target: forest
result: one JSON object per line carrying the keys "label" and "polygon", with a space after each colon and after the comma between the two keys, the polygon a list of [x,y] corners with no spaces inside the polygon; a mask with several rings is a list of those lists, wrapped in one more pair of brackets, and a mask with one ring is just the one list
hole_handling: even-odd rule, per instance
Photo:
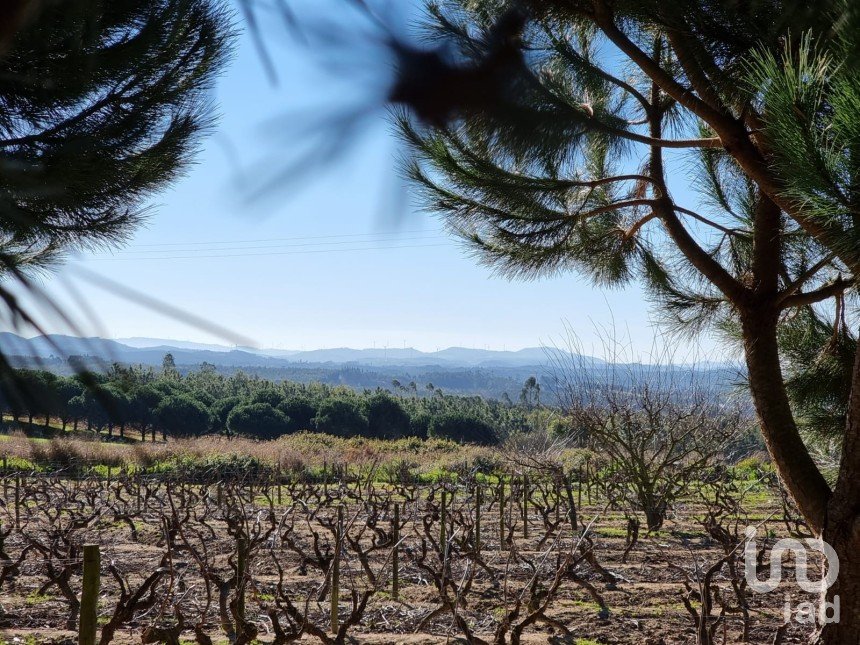
{"label": "forest", "polygon": [[531,413],[540,406],[540,387],[534,377],[526,380],[516,404],[512,401],[450,395],[430,383],[424,388],[433,395],[418,397],[417,384],[391,383],[394,392],[381,388],[356,391],[349,387],[312,383],[273,382],[239,372],[227,377],[218,373],[210,366],[180,374],[168,353],[163,370],[115,365],[106,373],[82,372],[65,377],[46,370],[15,370],[8,375],[0,392],[0,409],[11,422],[25,421],[34,429],[36,417],[48,429],[54,418],[62,431],[89,431],[108,438],[147,440],[196,437],[211,434],[269,439],[303,431],[318,431],[336,436],[393,439],[408,437],[438,438],[492,445],[508,435],[531,428]]}

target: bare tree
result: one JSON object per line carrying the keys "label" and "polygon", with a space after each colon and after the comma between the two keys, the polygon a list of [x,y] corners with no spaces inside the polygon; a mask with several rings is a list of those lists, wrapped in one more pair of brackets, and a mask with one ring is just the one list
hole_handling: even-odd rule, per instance
{"label": "bare tree", "polygon": [[649,531],[661,528],[671,504],[687,491],[690,482],[701,480],[705,472],[718,464],[728,455],[732,442],[750,423],[742,401],[709,370],[698,369],[693,365],[678,365],[670,348],[651,353],[645,362],[631,355],[625,344],[612,334],[603,334],[604,353],[610,360],[603,362],[583,355],[578,339],[569,332],[566,346],[551,352],[551,376],[549,384],[570,422],[568,427],[590,446],[604,454],[610,461],[607,490],[621,503],[644,514]]}

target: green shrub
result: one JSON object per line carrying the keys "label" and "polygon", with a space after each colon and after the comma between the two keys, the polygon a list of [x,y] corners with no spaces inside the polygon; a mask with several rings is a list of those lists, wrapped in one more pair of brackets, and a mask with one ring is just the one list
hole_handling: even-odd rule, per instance
{"label": "green shrub", "polygon": [[252,456],[233,454],[226,454],[199,458],[188,456],[178,456],[160,464],[155,468],[160,472],[178,477],[185,480],[209,482],[233,479],[244,479],[257,480],[272,476],[274,472],[273,467]]}

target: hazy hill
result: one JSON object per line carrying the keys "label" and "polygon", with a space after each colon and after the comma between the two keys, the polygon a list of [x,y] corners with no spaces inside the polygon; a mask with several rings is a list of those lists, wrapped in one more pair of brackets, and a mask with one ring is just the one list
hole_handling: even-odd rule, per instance
{"label": "hazy hill", "polygon": [[139,362],[145,364],[160,364],[164,353],[172,353],[177,363],[198,364],[206,361],[214,364],[271,366],[286,363],[437,366],[454,367],[518,367],[543,365],[547,363],[546,349],[539,347],[507,351],[453,347],[433,352],[425,352],[412,348],[375,348],[371,349],[335,348],[309,350],[305,351],[227,346],[166,339],[138,337],[112,340],[95,337],[81,338],[63,335],[38,336],[30,339],[8,332],[0,334],[0,342],[10,355],[46,358],[50,357],[87,356],[111,362]]}
{"label": "hazy hill", "polygon": [[[524,380],[533,375],[545,385],[552,381],[548,374],[550,361],[546,349],[538,347],[507,351],[453,347],[433,352],[424,352],[411,348],[383,348],[363,349],[337,348],[306,351],[236,347],[154,338],[132,338],[116,340],[55,335],[26,338],[10,333],[0,333],[0,344],[15,366],[40,367],[67,374],[74,371],[73,364],[95,370],[105,369],[112,363],[149,366],[160,370],[165,353],[171,353],[179,369],[184,372],[199,368],[202,363],[212,364],[219,373],[229,374],[241,371],[268,379],[339,384],[355,388],[391,388],[395,379],[407,388],[414,380],[419,395],[433,394],[428,384],[448,392],[499,398],[506,394],[512,398],[518,397]],[[737,370],[732,366],[709,364],[698,367],[721,383],[736,381]],[[583,356],[582,369],[606,369],[606,362]],[[689,379],[688,368],[678,368],[679,380]],[[545,397],[550,398],[550,387],[545,387]]]}

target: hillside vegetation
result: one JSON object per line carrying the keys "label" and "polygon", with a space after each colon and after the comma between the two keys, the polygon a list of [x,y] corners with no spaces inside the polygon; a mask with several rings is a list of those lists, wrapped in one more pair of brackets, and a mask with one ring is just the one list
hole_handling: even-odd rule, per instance
{"label": "hillside vegetation", "polygon": [[516,405],[512,401],[448,395],[431,383],[425,386],[433,396],[418,397],[418,384],[393,382],[394,393],[380,388],[358,392],[345,386],[268,381],[239,372],[227,377],[207,367],[182,375],[168,357],[162,370],[115,366],[105,375],[90,372],[64,377],[45,370],[17,370],[0,382],[0,409],[12,422],[25,422],[32,428],[38,418],[47,431],[55,423],[60,431],[91,432],[124,438],[156,439],[197,437],[210,434],[270,439],[311,429],[335,436],[387,439],[434,437],[489,445],[512,433],[529,429],[540,406],[539,386],[534,378],[528,380]]}

